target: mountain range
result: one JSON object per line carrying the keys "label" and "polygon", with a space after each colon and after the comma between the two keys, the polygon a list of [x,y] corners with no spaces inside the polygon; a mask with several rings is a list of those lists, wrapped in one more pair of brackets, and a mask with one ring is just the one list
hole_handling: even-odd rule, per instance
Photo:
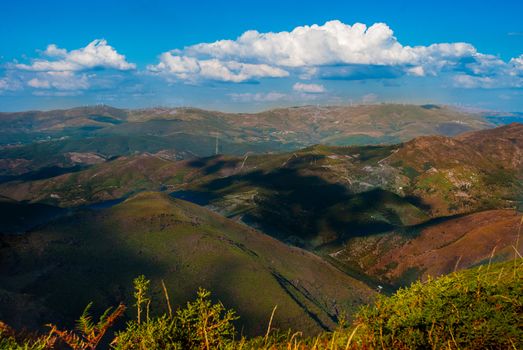
{"label": "mountain range", "polygon": [[0,160],[0,180],[8,180],[23,174],[30,177],[40,177],[50,173],[55,174],[64,167],[71,168],[102,161],[111,157],[145,152],[154,153],[173,159],[183,159],[221,154],[241,155],[250,152],[260,153],[290,151],[317,144],[340,145],[394,143],[405,141],[417,136],[439,134],[451,136],[461,132],[484,129],[509,118],[488,119],[485,113],[470,113],[444,106],[428,105],[420,106],[384,104],[334,107],[309,106],[277,109],[253,114],[237,113],[226,113],[189,108],[158,108],[138,110],[125,110],[104,106],[84,107],[64,110],[0,113]]}
{"label": "mountain range", "polygon": [[274,305],[285,311],[274,318],[278,326],[313,333],[334,327],[344,315],[373,300],[377,290],[388,293],[413,282],[494,261],[510,260],[523,243],[518,239],[523,207],[523,124],[513,123],[497,126],[506,117],[460,111],[446,106],[363,105],[342,107],[312,106],[280,109],[254,114],[234,114],[186,108],[168,109],[124,110],[103,106],[44,112],[2,113],[0,135],[7,135],[0,150],[0,204],[2,219],[0,239],[0,318],[16,326],[36,328],[46,322],[71,323],[91,300],[101,309],[121,301],[129,302],[131,279],[143,273],[156,282],[164,279],[176,304],[184,303],[200,285],[213,291],[218,299],[239,312],[241,329],[247,334],[261,334]]}

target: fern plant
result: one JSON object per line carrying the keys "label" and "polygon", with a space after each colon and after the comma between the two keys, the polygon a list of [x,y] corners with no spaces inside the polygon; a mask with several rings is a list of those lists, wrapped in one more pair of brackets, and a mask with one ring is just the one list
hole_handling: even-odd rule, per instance
{"label": "fern plant", "polygon": [[122,316],[126,308],[122,303],[114,311],[110,307],[104,312],[95,324],[89,311],[93,303],[89,303],[80,318],[78,319],[76,327],[76,332],[71,330],[59,330],[56,325],[50,324],[51,329],[50,334],[55,335],[73,349],[76,350],[95,350],[108,329],[113,326],[117,319]]}

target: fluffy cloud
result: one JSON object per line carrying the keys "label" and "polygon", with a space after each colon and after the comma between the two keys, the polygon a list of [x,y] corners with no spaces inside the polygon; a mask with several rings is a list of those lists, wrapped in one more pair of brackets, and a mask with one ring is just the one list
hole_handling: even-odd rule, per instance
{"label": "fluffy cloud", "polygon": [[495,56],[478,53],[474,57],[474,58],[464,62],[463,70],[468,73],[474,75],[482,75],[487,76],[495,74],[501,70],[507,68],[507,64],[502,60]]}
{"label": "fluffy cloud", "polygon": [[3,91],[11,91],[16,89],[11,80],[6,77],[4,78],[0,78],[0,92]]}
{"label": "fluffy cloud", "polygon": [[453,78],[454,87],[469,88],[481,88],[485,89],[500,88],[518,88],[523,87],[523,55],[512,59],[507,63],[496,57],[491,55],[478,54],[474,61],[465,65],[466,67],[462,73],[456,74]]}
{"label": "fluffy cloud", "polygon": [[293,90],[298,92],[305,93],[311,93],[316,94],[325,92],[325,88],[323,85],[319,84],[311,84],[299,83],[295,83],[293,86]]}
{"label": "fluffy cloud", "polygon": [[512,66],[513,70],[512,75],[518,75],[523,76],[523,54],[516,58],[512,58],[509,63]]}
{"label": "fluffy cloud", "polygon": [[254,78],[271,77],[285,77],[290,74],[286,71],[277,67],[273,67],[266,64],[260,64],[244,63],[232,60],[224,61],[215,58],[203,60],[188,56],[180,56],[176,55],[172,52],[166,52],[161,55],[159,64],[147,67],[151,72],[160,73],[164,73],[181,80],[195,81],[202,79],[230,82],[242,82],[250,80]]}
{"label": "fluffy cloud", "polygon": [[[457,74],[455,81],[466,81],[460,75],[489,77],[503,71],[513,75],[515,71],[521,72],[521,57],[515,58],[508,63],[494,56],[480,53],[470,44],[461,42],[449,43],[436,43],[426,46],[410,46],[401,44],[395,36],[391,28],[386,23],[376,23],[369,27],[360,23],[350,25],[334,20],[321,25],[299,26],[291,31],[261,33],[254,30],[247,31],[235,40],[221,40],[211,43],[202,43],[163,53],[158,64],[149,66],[149,71],[165,75],[170,79],[194,81],[201,80],[214,80],[230,82],[238,82],[267,77],[284,77],[294,74],[301,79],[343,79],[352,80],[396,78],[406,75],[420,77],[438,75],[442,72]],[[511,65],[518,68],[509,69]]]}
{"label": "fluffy cloud", "polygon": [[[21,63],[6,64],[6,68],[12,75],[16,75],[18,79],[24,86],[39,90],[50,90],[69,91],[68,95],[73,91],[85,90],[93,86],[92,80],[96,79],[95,86],[107,85],[103,78],[104,73],[94,74],[93,70],[105,70],[107,74],[113,71],[127,71],[136,69],[135,64],[128,62],[124,55],[118,53],[112,46],[108,45],[106,40],[101,39],[93,41],[83,48],[69,51],[58,47],[54,44],[49,45],[45,50],[41,52],[41,57],[31,60],[29,64]],[[0,90],[4,84],[0,83]]]}
{"label": "fluffy cloud", "polygon": [[453,85],[456,87],[470,89],[479,88],[484,89],[507,88],[519,88],[523,87],[523,77],[515,75],[510,75],[510,73],[505,74],[498,74],[490,76],[482,76],[463,74],[458,74],[453,77]]}
{"label": "fluffy cloud", "polygon": [[0,78],[0,94],[4,93],[5,92],[10,92],[19,90],[23,87],[20,81],[14,77],[13,78],[12,74]]}
{"label": "fluffy cloud", "polygon": [[[198,76],[205,79],[211,78],[226,81],[243,81],[250,78],[287,76],[288,70],[297,69],[302,70],[301,77],[306,78],[318,73],[317,67],[348,65],[384,67],[383,66],[404,67],[404,73],[420,76],[436,73],[445,67],[455,65],[461,57],[472,57],[478,53],[472,45],[465,43],[444,43],[412,47],[400,44],[389,27],[383,23],[377,23],[369,27],[359,22],[351,26],[338,21],[329,21],[323,25],[299,26],[290,32],[262,33],[252,30],[246,32],[235,40],[222,40],[211,43],[202,43],[187,47],[183,50],[174,50],[161,55],[159,64],[149,67],[151,71],[169,73],[179,79],[193,79]],[[254,73],[263,67],[262,72],[256,75],[250,72],[232,75],[227,72],[217,74],[218,69],[205,69],[210,63],[221,68],[231,63],[252,65]]]}
{"label": "fluffy cloud", "polygon": [[59,48],[53,44],[49,45],[43,53],[48,59],[35,59],[29,64],[15,64],[16,68],[21,70],[36,71],[79,71],[97,68],[104,68],[122,70],[130,70],[136,68],[135,64],[127,62],[125,56],[118,53],[112,46],[108,45],[106,40],[100,39],[91,42],[85,47],[75,50],[69,51]]}
{"label": "fluffy cloud", "polygon": [[496,80],[490,77],[486,77],[474,76],[463,74],[459,74],[453,77],[454,86],[458,87],[467,88],[491,88],[495,86]]}
{"label": "fluffy cloud", "polygon": [[203,55],[220,59],[238,59],[265,63],[277,66],[290,67],[316,66],[342,64],[389,65],[421,65],[438,61],[445,58],[449,59],[473,54],[477,51],[469,44],[463,43],[441,44],[413,47],[401,45],[394,36],[392,31],[385,23],[377,23],[369,27],[364,24],[358,23],[351,26],[336,20],[327,22],[323,25],[301,26],[290,32],[266,33],[260,33],[254,30],[248,31],[235,40],[222,40],[212,43],[204,43],[191,46],[183,50],[187,54],[193,56]]}

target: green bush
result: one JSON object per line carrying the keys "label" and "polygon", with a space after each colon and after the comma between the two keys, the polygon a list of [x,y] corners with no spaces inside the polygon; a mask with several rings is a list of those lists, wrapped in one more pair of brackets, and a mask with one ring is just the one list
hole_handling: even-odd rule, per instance
{"label": "green bush", "polygon": [[359,340],[375,348],[424,349],[515,349],[523,347],[523,325],[521,321],[523,314],[523,269],[520,260],[489,266],[484,266],[471,270],[451,274],[426,283],[416,282],[408,288],[402,289],[391,297],[380,297],[373,306],[363,307],[357,316],[357,322],[361,327]]}
{"label": "green bush", "polygon": [[174,319],[165,315],[142,323],[135,321],[128,322],[126,329],[122,332],[118,332],[112,344],[112,348],[120,350],[141,349],[164,349],[168,350],[183,349],[182,345],[178,338],[177,325]]}
{"label": "green bush", "polygon": [[[112,344],[113,349],[120,350],[141,349],[145,350],[164,349],[216,349],[228,347],[234,338],[235,330],[232,322],[237,318],[233,310],[226,310],[222,303],[212,303],[210,299],[211,293],[203,289],[198,289],[196,301],[186,303],[185,308],[180,308],[174,313],[169,309],[169,314],[154,318],[149,318],[148,308],[146,321],[141,319],[141,305],[150,300],[147,294],[149,283],[142,275],[135,280],[135,293],[138,316],[136,321],[130,321],[124,331],[117,333],[116,337]],[[170,304],[166,290],[164,288],[168,305]]]}

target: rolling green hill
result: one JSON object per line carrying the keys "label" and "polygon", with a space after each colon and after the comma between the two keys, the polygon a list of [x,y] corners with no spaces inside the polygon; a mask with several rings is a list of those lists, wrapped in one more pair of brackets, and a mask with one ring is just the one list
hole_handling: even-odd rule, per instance
{"label": "rolling green hill", "polygon": [[[313,254],[284,244],[252,229],[224,218],[206,209],[181,200],[174,200],[162,193],[144,192],[110,208],[93,211],[81,211],[71,216],[67,216],[22,236],[0,236],[2,263],[0,269],[0,284],[3,290],[0,318],[16,326],[41,324],[48,321],[64,322],[74,320],[90,300],[101,308],[123,300],[129,304],[131,282],[136,275],[145,274],[159,286],[159,279],[165,280],[175,305],[192,299],[194,291],[201,286],[211,290],[226,306],[236,309],[241,318],[239,327],[246,334],[260,334],[264,329],[272,309],[276,304],[281,311],[274,322],[280,328],[297,327],[309,333],[333,327],[343,312],[351,312],[358,306],[369,301],[374,293],[369,287],[343,273]],[[34,304],[29,313],[23,313],[28,297]],[[154,295],[160,295],[161,290],[154,290]]]}

